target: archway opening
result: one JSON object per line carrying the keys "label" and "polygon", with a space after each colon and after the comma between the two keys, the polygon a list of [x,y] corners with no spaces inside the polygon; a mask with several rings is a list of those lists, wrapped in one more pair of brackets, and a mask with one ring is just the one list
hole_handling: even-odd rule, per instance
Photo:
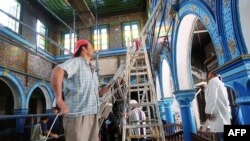
{"label": "archway opening", "polygon": [[29,105],[29,114],[39,114],[46,113],[46,101],[43,93],[41,89],[40,88],[36,88],[32,93],[30,98]]}
{"label": "archway opening", "polygon": [[194,25],[193,37],[192,40],[191,56],[191,60],[192,72],[191,70],[193,82],[196,88],[196,92],[197,94],[194,101],[195,105],[194,106],[197,126],[201,124],[205,123],[206,119],[205,112],[205,104],[206,106],[205,99],[204,85],[206,82],[206,74],[207,72],[212,70],[218,66],[217,61],[215,55],[214,47],[207,29],[206,28],[202,22],[198,19],[197,20]]}
{"label": "archway opening", "polygon": [[[11,89],[6,82],[0,79],[0,92],[1,90],[0,97],[0,115],[13,115],[14,107],[14,99],[13,94]],[[0,132],[6,132],[10,131],[15,130],[16,122],[14,120],[16,119],[7,119],[5,120],[0,120]]]}
{"label": "archway opening", "polygon": [[[28,114],[41,114],[46,113],[46,100],[43,92],[40,88],[36,88],[32,93],[29,101],[29,109]],[[37,123],[39,120],[39,118],[35,118],[31,120],[34,120],[32,121],[27,121],[28,123],[26,124]]]}
{"label": "archway opening", "polygon": [[[161,74],[162,78],[161,77],[162,88],[163,98],[176,97],[173,94],[174,89],[173,88],[173,81],[171,73],[170,67],[166,59],[163,59],[162,62]],[[181,123],[182,122],[180,116],[180,112],[179,105],[176,99],[174,98],[172,106],[171,106],[173,110],[175,122],[177,123]]]}
{"label": "archway opening", "polygon": [[196,126],[199,128],[201,121],[205,120],[205,115],[204,111],[205,105],[204,103],[205,99],[204,93],[204,89],[201,88],[202,84],[199,82],[206,82],[206,72],[213,70],[218,66],[218,62],[216,57],[212,39],[211,38],[209,33],[209,29],[207,29],[199,18],[199,17],[193,14],[189,14],[184,16],[181,21],[179,27],[177,36],[176,51],[176,55],[177,77],[179,86],[179,90],[187,90],[197,88],[197,90],[200,94],[193,102],[193,107],[195,116]]}
{"label": "archway opening", "polygon": [[162,82],[162,86],[164,98],[169,97],[173,96],[172,95],[172,84],[171,80],[172,80],[170,69],[170,68],[166,60],[164,59],[162,62],[162,79],[161,77]]}
{"label": "archway opening", "polygon": [[156,77],[155,81],[157,81],[155,83],[156,87],[155,85],[156,89],[157,99],[159,101],[163,98],[161,92],[160,84],[158,75],[156,75]]}
{"label": "archway opening", "polygon": [[193,79],[193,83],[196,84],[206,79],[205,73],[214,69],[218,66],[215,54],[214,47],[207,29],[206,28],[202,22],[198,19],[197,20],[194,26],[193,36],[192,40],[191,57],[191,62]]}

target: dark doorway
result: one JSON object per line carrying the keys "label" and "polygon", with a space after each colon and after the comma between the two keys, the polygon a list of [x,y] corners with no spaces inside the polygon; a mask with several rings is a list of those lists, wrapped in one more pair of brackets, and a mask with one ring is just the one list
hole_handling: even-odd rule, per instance
{"label": "dark doorway", "polygon": [[[13,94],[11,90],[11,89],[6,82],[0,79],[0,115],[13,115],[14,105],[14,99]],[[2,136],[3,138],[6,135],[13,133],[13,131],[15,131],[16,121],[15,119],[5,118],[7,119],[0,120],[0,141]]]}
{"label": "dark doorway", "polygon": [[[42,91],[40,88],[36,88],[32,93],[29,101],[29,110],[28,114],[42,114],[46,113],[46,100]],[[38,122],[40,118],[38,117],[34,117],[34,118],[27,121],[25,122],[29,122],[25,124],[33,124]]]}

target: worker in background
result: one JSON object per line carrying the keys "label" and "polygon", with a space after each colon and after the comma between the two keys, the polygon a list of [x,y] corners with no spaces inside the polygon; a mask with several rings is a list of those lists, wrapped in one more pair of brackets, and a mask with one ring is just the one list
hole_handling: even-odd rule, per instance
{"label": "worker in background", "polygon": [[231,117],[230,113],[229,108],[228,94],[223,82],[220,79],[214,72],[209,72],[208,75],[208,85],[205,94],[205,98],[206,102],[205,111],[208,122],[208,124],[210,128],[210,132],[217,132],[220,138],[220,140],[223,140],[224,125],[230,125],[231,123]]}
{"label": "worker in background", "polygon": [[[131,119],[132,124],[136,125],[140,125],[145,124],[146,117],[145,113],[141,108],[137,107],[133,107],[130,112],[129,115],[130,121]],[[132,135],[146,135],[146,128],[135,128],[133,129],[132,130]],[[130,104],[137,104],[137,101],[136,100],[132,100],[131,99]],[[139,137],[139,141],[146,141],[146,138],[145,137],[141,137],[140,139]],[[138,141],[138,139],[132,138],[131,141]]]}

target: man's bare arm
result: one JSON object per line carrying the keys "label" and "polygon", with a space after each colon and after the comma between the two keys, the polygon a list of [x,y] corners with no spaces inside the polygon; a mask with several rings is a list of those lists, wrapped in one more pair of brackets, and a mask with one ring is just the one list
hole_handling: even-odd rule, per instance
{"label": "man's bare arm", "polygon": [[55,93],[57,106],[59,107],[60,111],[60,112],[64,113],[67,113],[68,112],[68,108],[66,104],[64,103],[62,95],[62,85],[64,74],[65,74],[64,70],[58,67],[54,68],[52,72],[51,79],[50,78],[52,89],[53,89]]}

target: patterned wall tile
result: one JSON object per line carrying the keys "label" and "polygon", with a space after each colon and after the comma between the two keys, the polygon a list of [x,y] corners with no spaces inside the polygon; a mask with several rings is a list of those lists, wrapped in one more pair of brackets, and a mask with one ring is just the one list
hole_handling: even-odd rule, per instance
{"label": "patterned wall tile", "polygon": [[4,57],[5,47],[5,43],[0,40],[0,63],[1,65],[4,61]]}
{"label": "patterned wall tile", "polygon": [[27,82],[26,83],[27,77],[26,76],[19,73],[16,73],[12,72],[15,76],[16,77],[17,77],[22,85],[26,92],[28,91]]}
{"label": "patterned wall tile", "polygon": [[15,46],[5,42],[1,42],[0,47],[0,60],[1,65],[5,66],[9,68],[14,69],[21,71],[25,71],[26,65],[26,52],[23,50]]}
{"label": "patterned wall tile", "polygon": [[49,62],[38,56],[31,54],[29,54],[28,57],[28,65],[27,72],[39,77],[43,78],[47,80],[49,80],[51,73],[52,68],[52,64]]}

